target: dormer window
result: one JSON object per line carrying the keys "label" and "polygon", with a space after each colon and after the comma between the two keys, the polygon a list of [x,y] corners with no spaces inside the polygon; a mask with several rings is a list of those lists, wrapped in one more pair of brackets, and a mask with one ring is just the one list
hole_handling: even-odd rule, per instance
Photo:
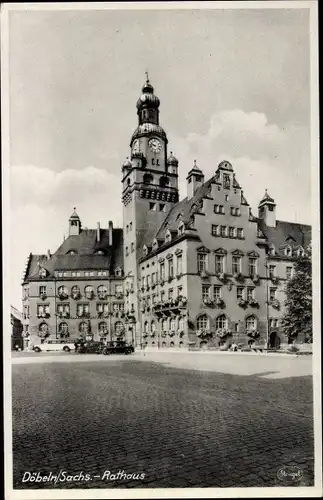
{"label": "dormer window", "polygon": [[104,252],[101,250],[100,250],[95,253],[98,255],[104,255]]}
{"label": "dormer window", "polygon": [[292,255],[292,250],[290,246],[287,246],[285,249],[285,254],[287,257],[291,257]]}
{"label": "dormer window", "polygon": [[154,251],[158,249],[158,242],[155,238],[152,245],[152,248]]}
{"label": "dormer window", "polygon": [[166,231],[165,239],[165,243],[169,243],[171,240],[171,234],[169,230]]}
{"label": "dormer window", "polygon": [[275,246],[273,245],[272,244],[269,248],[269,254],[271,255],[275,255]]}
{"label": "dormer window", "polygon": [[42,267],[39,271],[39,274],[41,278],[45,278],[47,274],[47,271],[43,268]]}
{"label": "dormer window", "polygon": [[178,235],[180,235],[184,234],[184,225],[182,222],[178,227]]}
{"label": "dormer window", "polygon": [[145,245],[144,244],[143,251],[143,255],[146,256],[148,255],[148,247]]}
{"label": "dormer window", "polygon": [[122,270],[119,266],[118,268],[116,268],[115,272],[115,276],[121,277],[122,275]]}
{"label": "dormer window", "polygon": [[304,257],[305,253],[304,249],[301,247],[299,248],[298,248],[297,252],[297,256],[300,257]]}

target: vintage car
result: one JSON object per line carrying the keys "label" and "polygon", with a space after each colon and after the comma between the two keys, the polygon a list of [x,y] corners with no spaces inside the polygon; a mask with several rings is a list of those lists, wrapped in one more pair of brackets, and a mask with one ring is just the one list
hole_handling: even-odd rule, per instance
{"label": "vintage car", "polygon": [[134,347],[130,344],[124,341],[112,341],[106,343],[103,348],[102,353],[105,355],[120,353],[129,354],[134,352]]}
{"label": "vintage car", "polygon": [[35,342],[33,348],[34,352],[50,351],[54,351],[58,352],[59,351],[68,352],[73,351],[75,350],[75,346],[73,342],[67,341],[60,339],[47,339],[42,342],[36,343]]}
{"label": "vintage car", "polygon": [[91,340],[92,341],[87,341],[79,343],[76,343],[76,352],[81,353],[92,353],[101,354],[104,347],[103,343],[99,341],[95,341]]}

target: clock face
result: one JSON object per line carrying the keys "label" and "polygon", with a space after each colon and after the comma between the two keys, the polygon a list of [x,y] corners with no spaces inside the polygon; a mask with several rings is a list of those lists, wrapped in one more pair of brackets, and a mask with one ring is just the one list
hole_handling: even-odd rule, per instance
{"label": "clock face", "polygon": [[132,151],[135,153],[139,152],[139,141],[137,138],[133,143],[132,147]]}
{"label": "clock face", "polygon": [[154,138],[152,139],[150,139],[148,144],[149,144],[150,149],[155,153],[160,153],[160,152],[162,148],[161,142],[158,139]]}

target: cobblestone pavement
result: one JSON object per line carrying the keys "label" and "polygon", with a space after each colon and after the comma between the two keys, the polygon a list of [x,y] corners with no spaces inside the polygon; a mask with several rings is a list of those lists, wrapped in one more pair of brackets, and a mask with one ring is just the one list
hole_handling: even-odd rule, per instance
{"label": "cobblestone pavement", "polygon": [[[135,358],[120,356],[69,363],[65,362],[23,363],[13,365],[13,420],[14,488],[118,488],[286,486],[313,486],[313,460],[312,383],[310,376],[275,379],[265,378],[261,375],[241,375],[176,368],[146,359],[144,363]],[[61,469],[72,476],[80,472],[91,475],[91,480],[66,482],[21,482],[24,472],[39,472],[43,475],[57,474]],[[296,483],[281,483],[277,476],[278,469],[295,464],[302,471],[302,478]],[[101,479],[107,469],[116,474],[120,471],[145,475],[144,479],[120,480]]]}

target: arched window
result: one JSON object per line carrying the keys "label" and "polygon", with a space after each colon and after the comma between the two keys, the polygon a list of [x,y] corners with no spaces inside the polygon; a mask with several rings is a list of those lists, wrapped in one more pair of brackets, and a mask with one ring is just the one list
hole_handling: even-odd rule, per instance
{"label": "arched window", "polygon": [[76,299],[80,297],[80,290],[78,286],[76,285],[72,287],[71,291],[71,295],[73,299]]}
{"label": "arched window", "polygon": [[249,331],[255,330],[257,327],[257,321],[255,317],[256,316],[251,315],[246,318],[246,330]]}
{"label": "arched window", "polygon": [[164,176],[161,177],[159,182],[160,186],[165,187],[169,184],[169,178],[168,178]]}
{"label": "arched window", "polygon": [[68,324],[64,322],[63,322],[59,324],[58,330],[60,337],[68,337],[69,335],[68,328]]}
{"label": "arched window", "polygon": [[115,333],[120,336],[121,335],[124,333],[124,327],[122,322],[121,321],[117,321],[115,324],[114,330],[115,328]]}
{"label": "arched window", "polygon": [[181,222],[178,227],[178,235],[180,235],[184,234],[184,224]]}
{"label": "arched window", "polygon": [[94,291],[92,286],[89,285],[84,288],[85,297],[89,299],[92,299],[94,295]]}
{"label": "arched window", "polygon": [[106,336],[108,332],[107,322],[100,322],[98,325],[98,332],[100,336]]}
{"label": "arched window", "polygon": [[143,331],[144,333],[148,333],[148,321],[145,321],[144,324]]}
{"label": "arched window", "polygon": [[48,335],[49,333],[49,328],[47,323],[46,322],[42,322],[39,326],[39,336],[44,337]]}
{"label": "arched window", "polygon": [[183,343],[181,340],[179,343],[179,348],[182,348],[184,344]]}
{"label": "arched window", "polygon": [[209,320],[207,315],[201,315],[197,320],[197,328],[198,330],[207,329],[209,328]]}
{"label": "arched window", "polygon": [[146,173],[145,175],[144,173],[143,179],[143,183],[146,184],[152,184],[153,182],[153,176],[150,174]]}
{"label": "arched window", "polygon": [[68,290],[66,286],[60,286],[57,291],[58,291],[58,294],[59,298],[63,299],[68,297]]}
{"label": "arched window", "polygon": [[171,318],[170,323],[170,329],[171,331],[175,331],[176,327],[176,318]]}
{"label": "arched window", "polygon": [[79,325],[79,331],[82,336],[88,334],[90,329],[89,328],[89,324],[86,322],[81,322]]}
{"label": "arched window", "polygon": [[181,316],[180,315],[178,322],[178,329],[181,331],[185,330],[184,329],[184,318]]}
{"label": "arched window", "polygon": [[98,294],[98,298],[102,300],[106,299],[107,297],[107,289],[104,285],[100,285],[97,289]]}
{"label": "arched window", "polygon": [[129,186],[131,182],[130,178],[128,178],[127,181],[128,186]]}
{"label": "arched window", "polygon": [[164,340],[162,343],[162,347],[166,347],[166,343]]}
{"label": "arched window", "polygon": [[161,323],[161,328],[164,333],[167,329],[167,320],[165,319],[163,319]]}
{"label": "arched window", "polygon": [[170,347],[174,347],[174,343],[172,340],[170,343]]}
{"label": "arched window", "polygon": [[216,318],[216,328],[217,330],[222,329],[226,329],[227,327],[227,319],[225,315],[221,315]]}
{"label": "arched window", "polygon": [[151,332],[154,333],[156,332],[156,325],[154,321],[152,321],[151,324]]}

